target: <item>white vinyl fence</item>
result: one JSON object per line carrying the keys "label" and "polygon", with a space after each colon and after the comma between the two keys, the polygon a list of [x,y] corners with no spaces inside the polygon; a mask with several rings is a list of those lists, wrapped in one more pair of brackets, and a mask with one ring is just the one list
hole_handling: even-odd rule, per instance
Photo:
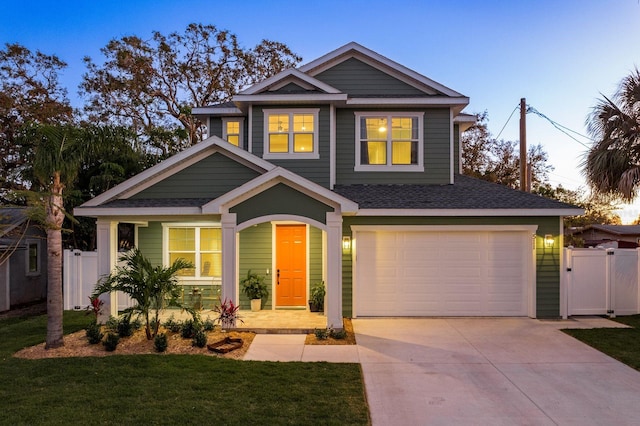
{"label": "white vinyl fence", "polygon": [[[85,309],[89,304],[89,298],[94,289],[98,281],[97,264],[97,252],[91,252],[76,250],[64,250],[63,265],[64,274],[63,277],[63,284],[64,310],[74,310]],[[123,310],[132,305],[129,296],[118,292],[118,310]]]}
{"label": "white vinyl fence", "polygon": [[563,276],[566,292],[566,311],[569,316],[576,315],[628,315],[640,313],[640,297],[638,281],[640,276],[639,250],[633,249],[581,249],[569,248],[564,250],[564,262],[565,270]]}

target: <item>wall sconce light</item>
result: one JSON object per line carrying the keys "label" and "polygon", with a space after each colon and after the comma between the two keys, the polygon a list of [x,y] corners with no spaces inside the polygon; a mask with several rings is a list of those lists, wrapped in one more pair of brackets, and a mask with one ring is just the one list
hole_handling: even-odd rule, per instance
{"label": "wall sconce light", "polygon": [[343,253],[348,253],[351,249],[351,237],[347,236],[343,236],[342,241],[342,247]]}
{"label": "wall sconce light", "polygon": [[544,239],[544,246],[548,248],[552,248],[554,245],[555,240],[551,234],[545,234]]}

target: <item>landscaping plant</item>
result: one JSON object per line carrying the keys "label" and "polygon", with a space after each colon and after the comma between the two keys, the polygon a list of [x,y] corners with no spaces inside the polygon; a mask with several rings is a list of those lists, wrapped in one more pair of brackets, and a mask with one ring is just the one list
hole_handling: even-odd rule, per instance
{"label": "landscaping plant", "polygon": [[180,290],[176,276],[179,271],[193,267],[192,264],[182,259],[178,259],[169,267],[158,266],[154,267],[148,259],[144,257],[137,247],[119,257],[119,262],[123,262],[125,266],[118,266],[114,272],[105,279],[99,282],[94,292],[94,297],[115,291],[120,291],[127,295],[135,302],[134,306],[125,310],[126,313],[139,315],[143,318],[146,336],[149,341],[157,335],[160,324],[159,317],[161,311],[168,307],[174,307],[183,308],[194,315],[193,310],[182,306],[179,301],[180,295]]}
{"label": "landscaping plant", "polygon": [[168,339],[166,334],[164,333],[160,333],[155,336],[154,341],[154,347],[157,352],[165,352],[168,347]]}
{"label": "landscaping plant", "polygon": [[111,352],[115,351],[116,348],[119,342],[120,337],[116,334],[111,332],[109,333],[108,333],[103,343],[104,346],[107,351]]}
{"label": "landscaping plant", "polygon": [[244,292],[248,299],[252,300],[257,299],[266,299],[269,294],[268,289],[265,283],[264,284],[265,277],[251,272],[251,270],[249,269],[246,277],[241,280],[240,283],[242,287],[242,291]]}
{"label": "landscaping plant", "polygon": [[104,335],[101,330],[101,326],[94,321],[87,326],[86,331],[86,335],[90,344],[96,344],[100,343]]}

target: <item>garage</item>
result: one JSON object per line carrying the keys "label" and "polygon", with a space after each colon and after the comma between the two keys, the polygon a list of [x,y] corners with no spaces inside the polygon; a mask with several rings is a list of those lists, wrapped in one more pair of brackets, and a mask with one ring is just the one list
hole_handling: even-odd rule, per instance
{"label": "garage", "polygon": [[536,228],[482,227],[418,227],[410,229],[392,227],[367,227],[353,229],[356,246],[354,288],[354,315],[359,316],[519,316],[534,315],[534,294],[535,271],[533,264],[533,251],[532,234]]}

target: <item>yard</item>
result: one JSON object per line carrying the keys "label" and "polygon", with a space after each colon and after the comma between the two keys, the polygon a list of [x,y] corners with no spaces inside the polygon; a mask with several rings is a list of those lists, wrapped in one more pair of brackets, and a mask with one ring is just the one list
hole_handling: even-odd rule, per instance
{"label": "yard", "polygon": [[640,371],[640,315],[631,315],[614,318],[615,321],[631,326],[633,328],[610,328],[588,329],[562,330],[563,331],[606,354]]}
{"label": "yard", "polygon": [[[245,362],[198,355],[144,355],[31,360],[15,358],[11,355],[21,348],[42,342],[45,335],[46,315],[0,320],[0,375],[2,382],[0,389],[0,424],[66,424],[73,423],[110,424],[336,424],[370,424],[360,366],[356,364]],[[83,329],[91,320],[81,312],[65,312],[65,333]]]}

